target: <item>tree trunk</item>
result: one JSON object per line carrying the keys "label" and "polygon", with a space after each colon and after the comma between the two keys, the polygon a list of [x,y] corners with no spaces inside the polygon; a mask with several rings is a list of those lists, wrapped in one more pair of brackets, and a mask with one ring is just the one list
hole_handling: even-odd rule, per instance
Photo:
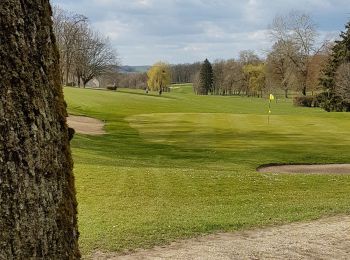
{"label": "tree trunk", "polygon": [[0,69],[1,73],[0,82],[0,259],[77,259],[81,257],[78,249],[77,212],[77,207],[72,169],[72,162],[70,150],[68,129],[66,123],[66,109],[63,97],[59,66],[59,55],[52,29],[51,8],[48,0],[1,0],[0,7]]}
{"label": "tree trunk", "polygon": [[78,86],[80,89],[81,85],[81,77],[79,73],[77,75]]}
{"label": "tree trunk", "polygon": [[288,89],[286,89],[284,90],[285,94],[285,98],[288,99]]}
{"label": "tree trunk", "polygon": [[305,96],[307,95],[307,88],[306,77],[305,75],[305,80],[303,80],[302,85],[302,95]]}
{"label": "tree trunk", "polygon": [[304,85],[303,84],[302,91],[303,96],[306,96],[306,86]]}

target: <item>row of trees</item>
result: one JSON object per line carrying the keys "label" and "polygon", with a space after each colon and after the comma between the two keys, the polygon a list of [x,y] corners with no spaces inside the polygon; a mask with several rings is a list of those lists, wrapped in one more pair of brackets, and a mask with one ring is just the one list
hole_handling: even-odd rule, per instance
{"label": "row of trees", "polygon": [[266,87],[266,67],[264,62],[252,51],[242,51],[238,60],[230,59],[232,60],[217,60],[212,64],[206,59],[202,65],[201,69],[195,77],[194,84],[194,90],[197,94],[206,95],[209,93],[216,95],[238,95],[257,96],[261,96],[263,91]]}
{"label": "row of trees", "polygon": [[133,72],[131,73],[120,73],[118,79],[118,86],[126,88],[135,89],[147,89],[147,82],[148,78],[147,73],[143,72]]}
{"label": "row of trees", "polygon": [[97,32],[92,29],[87,18],[85,16],[68,12],[56,6],[53,10],[54,33],[55,33],[60,54],[60,68],[63,84],[68,85],[76,85],[80,86],[81,84],[85,87],[88,82],[95,78],[102,77],[109,82],[116,82],[117,72],[115,66],[117,63],[117,57],[116,52],[110,45],[108,38],[102,36]]}
{"label": "row of trees", "polygon": [[[273,21],[270,27],[270,35],[274,43],[272,49],[267,54],[266,59],[261,59],[252,51],[242,51],[238,59],[215,61],[212,66],[213,70],[213,76],[212,85],[207,92],[201,90],[201,83],[204,79],[202,73],[198,71],[194,81],[195,92],[199,94],[234,95],[261,96],[265,93],[272,92],[283,91],[287,99],[289,90],[299,91],[304,97],[309,93],[313,94],[321,90],[321,85],[319,79],[322,74],[322,69],[327,62],[330,54],[331,46],[327,41],[320,44],[316,43],[317,32],[311,17],[305,14],[296,12],[292,12],[287,16],[277,16]],[[203,63],[202,68],[207,66],[207,60]]]}
{"label": "row of trees", "polygon": [[292,12],[288,15],[275,17],[269,29],[270,35],[274,43],[266,58],[262,59],[252,51],[242,51],[238,59],[218,60],[211,64],[207,59],[202,63],[170,65],[161,62],[154,65],[147,73],[139,73],[122,75],[120,85],[126,87],[148,89],[162,92],[169,90],[170,83],[185,83],[194,82],[194,92],[199,95],[241,95],[262,97],[265,93],[275,93],[283,91],[287,99],[291,90],[299,92],[301,96],[310,95],[328,111],[350,111],[350,39],[349,32],[350,22],[346,27],[346,31],[341,33],[340,40],[333,43],[326,41],[320,43],[316,41],[318,34],[311,17],[302,13]]}
{"label": "row of trees", "polygon": [[[189,64],[183,64],[169,65],[162,62],[161,63],[166,66],[166,70],[170,78],[170,82],[174,84],[183,83],[192,83],[197,72],[200,70],[201,64],[200,62]],[[135,89],[148,89],[148,78],[147,73],[141,72],[131,72],[129,73],[120,73],[118,80],[118,85],[123,87]],[[158,87],[150,86],[150,90]],[[160,66],[157,62],[154,66]],[[150,83],[153,84],[151,79]]]}
{"label": "row of trees", "polygon": [[302,95],[306,96],[307,92],[314,92],[320,90],[320,84],[319,79],[322,73],[322,69],[329,57],[330,44],[326,40],[322,43],[317,43],[316,39],[318,34],[311,17],[305,14],[296,12],[292,12],[287,17],[277,16],[273,21],[270,30],[271,38],[276,41],[271,51],[268,56],[267,61],[273,81],[282,87],[286,92],[289,89],[295,89],[301,91]]}
{"label": "row of trees", "polygon": [[192,83],[197,72],[199,71],[201,67],[201,63],[200,62],[197,62],[193,63],[171,65],[170,67],[171,73],[172,83],[178,84],[185,83]]}

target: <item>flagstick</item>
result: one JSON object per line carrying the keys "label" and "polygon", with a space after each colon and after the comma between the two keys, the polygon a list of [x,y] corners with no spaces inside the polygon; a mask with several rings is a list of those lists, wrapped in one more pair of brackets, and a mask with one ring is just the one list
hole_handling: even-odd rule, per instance
{"label": "flagstick", "polygon": [[268,118],[268,126],[270,124],[270,120],[271,106],[271,98],[269,101],[269,105]]}

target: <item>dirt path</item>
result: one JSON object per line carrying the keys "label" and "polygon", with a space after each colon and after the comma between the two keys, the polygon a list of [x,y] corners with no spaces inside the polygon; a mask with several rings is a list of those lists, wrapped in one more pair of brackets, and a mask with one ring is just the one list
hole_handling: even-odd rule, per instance
{"label": "dirt path", "polygon": [[297,173],[318,174],[350,174],[350,164],[322,164],[324,165],[318,164],[320,165],[314,164],[316,165],[279,165],[263,166],[256,169],[260,172],[282,173]]}
{"label": "dirt path", "polygon": [[304,223],[295,223],[282,226],[253,230],[230,233],[223,233],[205,236],[199,238],[175,242],[168,246],[158,247],[148,250],[141,250],[135,253],[128,255],[121,255],[105,254],[97,252],[93,255],[93,259],[119,259],[123,260],[146,259],[345,259],[350,259],[350,216],[337,216]]}
{"label": "dirt path", "polygon": [[70,127],[74,128],[77,133],[92,135],[102,135],[106,133],[103,128],[104,127],[104,123],[100,120],[88,117],[78,116],[70,116],[67,118],[67,122]]}

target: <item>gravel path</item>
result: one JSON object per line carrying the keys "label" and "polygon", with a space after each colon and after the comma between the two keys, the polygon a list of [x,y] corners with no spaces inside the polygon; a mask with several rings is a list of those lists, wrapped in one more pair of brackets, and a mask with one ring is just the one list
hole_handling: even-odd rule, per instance
{"label": "gravel path", "polygon": [[301,165],[279,165],[263,166],[256,169],[260,172],[281,173],[297,173],[318,174],[350,174],[350,164],[323,164],[305,165],[299,164]]}
{"label": "gravel path", "polygon": [[92,135],[102,135],[106,133],[103,129],[104,125],[104,123],[100,120],[88,117],[78,116],[69,116],[67,119],[68,126],[74,128],[74,130],[78,133]]}
{"label": "gravel path", "polygon": [[221,233],[173,243],[167,246],[154,248],[149,250],[141,250],[128,255],[105,254],[97,251],[93,256],[93,259],[137,260],[146,259],[235,259],[345,259],[350,259],[350,216],[336,216],[304,223],[293,223],[288,225],[230,233]]}

